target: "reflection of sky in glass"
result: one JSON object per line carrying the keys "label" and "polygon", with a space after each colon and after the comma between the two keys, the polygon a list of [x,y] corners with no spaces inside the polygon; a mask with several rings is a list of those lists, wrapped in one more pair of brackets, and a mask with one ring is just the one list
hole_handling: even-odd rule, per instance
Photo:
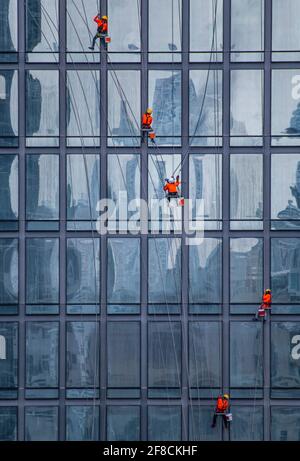
{"label": "reflection of sky in glass", "polygon": [[286,208],[290,199],[295,207],[297,205],[296,201],[292,194],[290,187],[296,185],[296,178],[298,163],[300,160],[300,154],[277,154],[272,156],[272,178],[271,182],[272,188],[271,217],[274,219],[278,218],[278,213]]}
{"label": "reflection of sky in glass", "polygon": [[[222,51],[223,43],[223,29],[222,25],[223,17],[223,0],[190,0],[190,51],[211,51],[214,26],[215,22],[216,22],[215,29],[215,39],[214,48],[218,51]],[[216,4],[217,6],[217,10],[216,21],[215,20],[215,14]]]}
{"label": "reflection of sky in glass", "polygon": [[[140,51],[140,24],[141,20],[140,16],[141,6],[141,0],[108,0],[109,35],[114,38],[108,46],[108,51],[129,52],[131,51],[128,47],[128,45],[134,45],[135,49],[133,51]],[[126,27],[124,23],[126,17]],[[155,18],[157,21],[157,14]],[[161,4],[162,0],[159,0]]]}
{"label": "reflection of sky in glass", "polygon": [[[181,51],[181,31],[182,27],[181,22],[181,0],[149,0],[149,51],[155,52],[162,51]],[[176,49],[170,49],[169,44],[175,44]]]}

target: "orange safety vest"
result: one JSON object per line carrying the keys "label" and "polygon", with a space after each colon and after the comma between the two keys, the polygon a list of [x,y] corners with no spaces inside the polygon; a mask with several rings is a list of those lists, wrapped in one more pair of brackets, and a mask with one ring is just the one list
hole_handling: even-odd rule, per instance
{"label": "orange safety vest", "polygon": [[228,400],[221,397],[218,397],[216,409],[219,412],[226,412],[229,406],[229,404]]}
{"label": "orange safety vest", "polygon": [[266,309],[271,307],[272,299],[272,295],[270,294],[264,294],[262,297],[262,306]]}
{"label": "orange safety vest", "polygon": [[177,188],[180,184],[179,180],[174,183],[167,183],[164,187],[164,191],[168,191],[169,193],[173,193],[177,192]]}
{"label": "orange safety vest", "polygon": [[94,17],[94,22],[96,22],[98,26],[101,30],[102,33],[107,32],[108,28],[108,25],[106,20],[100,19],[98,15]]}
{"label": "orange safety vest", "polygon": [[144,113],[142,119],[142,124],[150,127],[152,123],[153,119],[151,115],[146,113]]}

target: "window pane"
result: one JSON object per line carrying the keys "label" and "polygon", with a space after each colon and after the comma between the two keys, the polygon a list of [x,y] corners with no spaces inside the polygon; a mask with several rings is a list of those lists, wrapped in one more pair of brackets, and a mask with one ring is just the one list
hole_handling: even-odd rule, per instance
{"label": "window pane", "polygon": [[[18,324],[15,322],[0,322],[0,395],[2,399],[7,398],[17,398],[17,393],[16,389],[18,385]],[[0,432],[0,439],[1,437],[1,430]]]}
{"label": "window pane", "polygon": [[258,52],[264,50],[264,0],[231,0],[231,61],[262,61],[264,57],[263,53]]}
{"label": "window pane", "polygon": [[[114,39],[108,44],[109,58],[110,62],[139,62],[140,58],[141,44],[140,45],[141,29],[141,0],[129,0],[118,2],[114,0],[108,0],[109,34]],[[124,27],[124,18],[126,18],[126,27]]]}
{"label": "window pane", "polygon": [[[275,238],[271,240],[271,280],[273,295],[273,302],[285,304],[299,304],[300,298],[300,239],[298,238],[291,239],[287,238]],[[287,313],[297,313],[296,309],[300,309],[295,306],[295,308],[286,306],[285,311]]]}
{"label": "window pane", "polygon": [[230,427],[230,441],[263,441],[263,406],[256,407],[255,403],[251,406],[237,406],[231,407],[233,418],[234,423]]}
{"label": "window pane", "polygon": [[27,398],[58,398],[58,384],[59,380],[58,373],[58,358],[59,336],[59,322],[38,322],[27,322],[26,327],[26,385],[27,389],[26,394]]}
{"label": "window pane", "polygon": [[99,323],[95,322],[67,322],[66,333],[67,333],[66,372],[66,386],[68,387],[67,394],[67,398],[98,398],[99,380]]}
{"label": "window pane", "polygon": [[175,71],[150,70],[149,73],[149,107],[153,107],[153,122],[152,126],[156,134],[155,143],[166,146],[181,145],[181,72]]}
{"label": "window pane", "polygon": [[59,58],[58,54],[59,48],[58,36],[59,24],[59,0],[26,0],[26,42],[27,60],[31,62],[58,62]]}
{"label": "window pane", "polygon": [[139,322],[119,321],[121,322],[108,322],[107,327],[107,354],[108,372],[107,383],[108,387],[107,394],[107,398],[139,398],[140,396],[140,333],[140,326]]}
{"label": "window pane", "polygon": [[181,239],[177,238],[153,238],[148,240],[148,291],[149,313],[180,313],[181,293]]}
{"label": "window pane", "polygon": [[0,230],[18,230],[18,196],[19,191],[18,188],[18,156],[16,155],[2,154],[4,155],[0,155]]}
{"label": "window pane", "polygon": [[[189,322],[189,377],[190,397],[197,398],[203,397],[210,398],[214,388],[219,388],[221,384],[222,357],[221,354],[221,328],[219,322]],[[202,391],[201,388],[207,388]]]}
{"label": "window pane", "polygon": [[99,239],[81,238],[69,238],[67,241],[67,293],[68,313],[75,314],[86,313],[86,314],[99,312],[100,296],[100,243]]}
{"label": "window pane", "polygon": [[271,115],[272,125],[272,145],[277,146],[293,145],[298,146],[300,145],[300,129],[299,125],[300,97],[300,69],[277,69],[272,71],[272,111]]}
{"label": "window pane", "polygon": [[97,211],[97,204],[100,198],[100,160],[99,155],[85,154],[67,155],[67,208],[68,230],[88,230],[95,229],[95,222],[98,216]]}
{"label": "window pane", "polygon": [[121,147],[132,146],[138,146],[140,143],[140,115],[141,111],[140,92],[140,72],[135,70],[120,70],[116,71],[108,71],[108,145]]}
{"label": "window pane", "polygon": [[280,0],[273,0],[272,3],[272,61],[299,61],[300,57],[299,48],[300,35],[298,19],[300,12],[300,5],[298,0],[286,0],[283,2]]}
{"label": "window pane", "polygon": [[59,300],[59,242],[57,238],[47,239],[49,238],[29,238],[26,242],[26,300],[28,304],[57,304]]}
{"label": "window pane", "polygon": [[182,26],[181,22],[182,14],[182,9],[181,0],[149,0],[149,62],[181,62],[181,53],[182,31]]}
{"label": "window pane", "polygon": [[203,219],[205,230],[221,230],[222,224],[218,221],[222,219],[222,155],[208,154],[204,155],[192,154],[189,159],[190,182],[189,187],[189,197],[192,202],[192,219],[193,229],[198,230],[203,230]]}
{"label": "window pane", "polygon": [[69,147],[82,146],[88,146],[95,147],[100,145],[100,89],[99,72],[89,70],[77,71],[69,70],[67,73],[67,106],[69,111],[67,115],[67,134],[68,138],[67,143]]}
{"label": "window pane", "polygon": [[232,230],[263,230],[263,225],[262,219],[263,217],[263,156],[259,154],[236,154],[230,156],[230,215],[231,221],[230,226]]}
{"label": "window pane", "polygon": [[195,405],[191,405],[189,408],[189,441],[222,441],[222,428],[221,423],[217,421],[217,426],[212,430],[211,426],[214,413],[214,408],[212,405],[211,407]]}
{"label": "window pane", "polygon": [[300,441],[300,409],[295,407],[286,407],[280,406],[276,407],[274,405],[271,409],[271,441]]}
{"label": "window pane", "polygon": [[197,62],[222,61],[223,41],[223,0],[190,0],[190,61]]}
{"label": "window pane", "polygon": [[36,407],[25,407],[25,441],[58,441],[58,407]]}
{"label": "window pane", "polygon": [[107,441],[140,441],[140,408],[136,406],[107,406]]}
{"label": "window pane", "polygon": [[189,125],[190,145],[195,146],[222,146],[222,71],[216,70],[190,70],[189,93]]}
{"label": "window pane", "polygon": [[113,304],[125,304],[140,303],[140,240],[135,238],[122,239],[118,238],[108,239],[108,257],[107,292],[108,303]]}
{"label": "window pane", "polygon": [[261,299],[263,286],[262,287],[263,267],[263,243],[262,239],[252,238],[232,238],[230,241],[230,280],[230,298],[232,303],[259,303]]}
{"label": "window pane", "polygon": [[[263,385],[263,331],[261,322],[238,322],[232,321],[230,324],[230,375],[231,397],[247,397],[262,398],[262,390],[260,389]],[[250,388],[255,388],[251,392]]]}
{"label": "window pane", "polygon": [[220,304],[222,301],[222,240],[213,238],[204,238],[199,245],[189,245],[189,309],[190,313],[216,313],[220,312],[220,306],[212,306],[212,304]]}
{"label": "window pane", "polygon": [[181,440],[181,406],[172,406],[148,406],[148,441],[176,441]]}
{"label": "window pane", "polygon": [[[59,155],[30,155],[26,155],[26,210],[27,230],[59,230],[59,223],[52,223],[46,221],[54,221],[59,219]],[[39,222],[28,222],[30,221],[41,221]]]}
{"label": "window pane", "polygon": [[95,441],[99,440],[99,407],[89,406],[67,406],[66,411],[66,441]]}
{"label": "window pane", "polygon": [[11,306],[18,303],[18,239],[8,239],[0,238],[0,259],[2,263],[0,273],[0,313],[3,314],[16,313],[16,307]]}
{"label": "window pane", "polygon": [[272,322],[271,327],[271,380],[272,392],[271,397],[295,398],[299,398],[300,394],[300,351],[299,347],[300,339],[300,322]]}
{"label": "window pane", "polygon": [[18,58],[16,51],[18,50],[18,24],[17,20],[18,4],[17,0],[6,0],[6,2],[1,5],[1,17],[0,40],[0,62],[17,62]]}
{"label": "window pane", "polygon": [[59,145],[59,93],[58,70],[26,70],[26,77],[26,145],[29,147],[47,146],[58,147]]}
{"label": "window pane", "polygon": [[231,70],[231,93],[230,134],[231,138],[230,142],[232,146],[260,146],[264,143],[262,138],[263,122],[263,71],[259,70],[243,69],[245,70]]}
{"label": "window pane", "polygon": [[[13,70],[6,70],[0,69],[0,141],[0,147],[17,147],[18,145],[18,72]],[[2,33],[2,29],[0,33]]]}
{"label": "window pane", "polygon": [[17,441],[17,407],[4,407],[0,406],[0,441]]}
{"label": "window pane", "polygon": [[148,395],[153,398],[172,397],[180,397],[181,375],[181,326],[180,322],[154,322],[150,321],[148,325]]}

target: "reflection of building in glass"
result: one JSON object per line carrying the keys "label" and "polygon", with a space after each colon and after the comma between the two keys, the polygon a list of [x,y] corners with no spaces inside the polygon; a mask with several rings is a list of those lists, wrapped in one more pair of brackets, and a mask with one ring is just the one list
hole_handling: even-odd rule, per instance
{"label": "reflection of building in glass", "polygon": [[118,139],[113,139],[113,144],[119,144],[123,146],[133,146],[133,139],[131,138],[138,136],[136,124],[134,124],[128,111],[128,105],[125,100],[121,99],[120,104],[120,122],[118,128],[113,128],[111,131],[108,126],[108,134]]}
{"label": "reflection of building in glass", "polygon": [[[288,200],[288,204],[285,210],[280,211],[277,216],[281,220],[287,220],[285,221],[294,220],[300,220],[300,161],[297,165],[296,177],[296,181],[295,185],[291,186],[290,187],[291,192],[296,201],[296,206],[293,202],[293,200]],[[291,221],[285,223],[286,227],[298,227],[298,224]],[[274,225],[276,226],[276,222]]]}

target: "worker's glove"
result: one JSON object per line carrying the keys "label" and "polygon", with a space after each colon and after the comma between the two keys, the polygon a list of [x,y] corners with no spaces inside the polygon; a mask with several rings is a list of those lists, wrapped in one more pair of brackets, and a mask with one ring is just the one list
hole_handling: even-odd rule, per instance
{"label": "worker's glove", "polygon": [[179,181],[179,174],[176,178],[176,181]]}

